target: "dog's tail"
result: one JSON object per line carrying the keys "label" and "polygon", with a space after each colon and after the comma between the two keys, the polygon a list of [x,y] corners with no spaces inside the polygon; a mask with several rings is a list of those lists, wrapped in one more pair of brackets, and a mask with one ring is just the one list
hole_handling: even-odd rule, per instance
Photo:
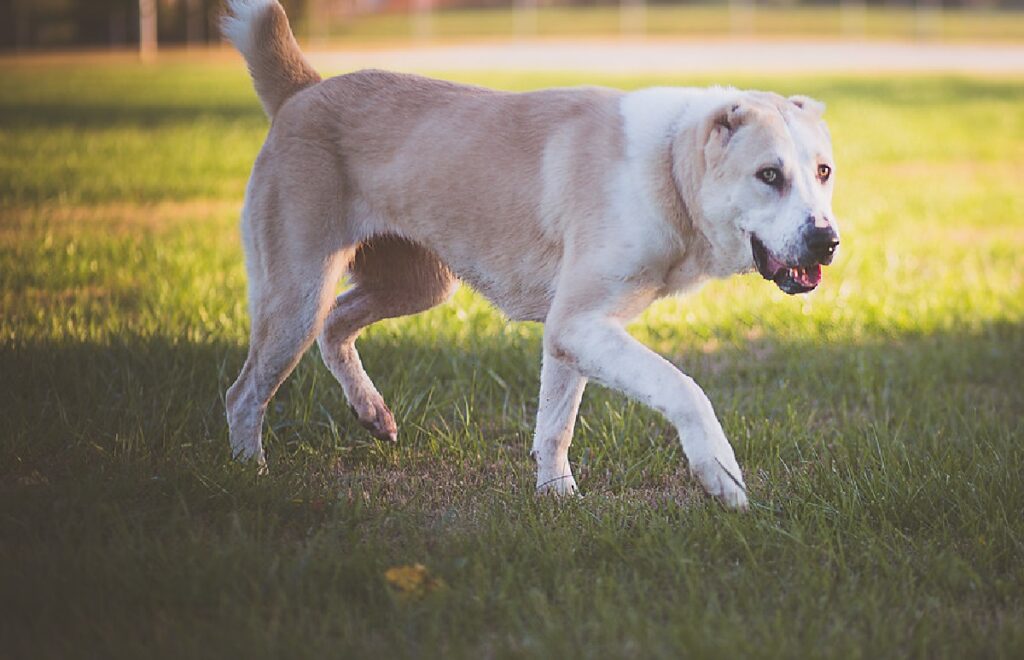
{"label": "dog's tail", "polygon": [[287,99],[302,89],[322,80],[301,52],[292,32],[286,15],[278,0],[227,0],[228,13],[221,19],[221,32],[229,39],[245,58],[259,98],[268,116],[272,118]]}

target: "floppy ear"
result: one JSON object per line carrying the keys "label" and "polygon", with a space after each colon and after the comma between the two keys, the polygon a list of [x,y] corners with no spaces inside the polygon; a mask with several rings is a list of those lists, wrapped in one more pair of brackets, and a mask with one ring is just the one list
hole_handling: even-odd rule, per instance
{"label": "floppy ear", "polygon": [[749,116],[751,109],[741,101],[732,101],[714,111],[710,117],[705,148],[705,154],[706,162],[709,166],[720,158],[729,142]]}
{"label": "floppy ear", "polygon": [[808,112],[817,118],[821,118],[826,108],[824,103],[809,97],[801,95],[789,96],[789,101],[799,108]]}
{"label": "floppy ear", "polygon": [[741,102],[732,102],[716,110],[713,116],[713,129],[718,131],[726,140],[741,126],[749,113],[749,109]]}

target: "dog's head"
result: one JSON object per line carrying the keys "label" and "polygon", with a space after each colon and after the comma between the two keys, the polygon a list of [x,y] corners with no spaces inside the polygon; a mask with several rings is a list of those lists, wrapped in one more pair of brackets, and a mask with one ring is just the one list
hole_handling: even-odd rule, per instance
{"label": "dog's head", "polygon": [[701,228],[716,248],[734,253],[729,260],[754,268],[788,294],[812,291],[821,280],[821,266],[830,264],[840,240],[831,207],[835,171],[830,136],[822,117],[824,105],[807,97],[784,98],[773,94],[748,92],[714,112],[704,127],[704,175],[700,182]]}

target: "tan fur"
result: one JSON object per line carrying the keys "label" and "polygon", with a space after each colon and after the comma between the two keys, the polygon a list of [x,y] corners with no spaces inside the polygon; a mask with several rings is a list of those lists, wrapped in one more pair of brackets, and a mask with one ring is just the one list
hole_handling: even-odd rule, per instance
{"label": "tan fur", "polygon": [[[709,276],[722,276],[751,268],[749,236],[709,211],[730,175],[721,174],[761,150],[785,145],[776,125],[792,108],[814,131],[821,119],[818,102],[726,90],[650,92],[650,98],[599,88],[557,89],[515,94],[382,71],[363,71],[316,83],[289,30],[281,7],[272,0],[232,0],[237,17],[228,32],[246,55],[257,89],[273,123],[250,179],[243,220],[252,320],[250,352],[241,374],[226,396],[232,446],[236,455],[265,460],[259,432],[266,403],[314,339],[362,423],[378,438],[396,439],[396,421],[361,365],[354,343],[361,329],[377,320],[419,312],[445,301],[462,279],[514,318],[546,322],[541,397],[533,454],[538,462],[538,490],[563,493],[576,490],[566,457],[579,401],[588,378],[594,378],[656,408],[676,423],[692,467],[709,491],[735,506],[745,506],[742,475],[706,396],[693,381],[624,332],[621,325],[659,297],[694,287]],[[764,144],[741,156],[726,156],[726,140],[761,144],[738,129],[741,121],[762,125]],[[353,287],[334,300],[332,290],[347,269]]]}
{"label": "tan fur", "polygon": [[322,79],[302,54],[295,40],[284,10],[277,2],[265,3],[265,9],[251,25],[241,24],[228,16],[225,21],[225,31],[241,47],[239,40],[245,39],[245,53],[256,90],[268,116],[273,117],[284,102],[300,89],[317,83]]}

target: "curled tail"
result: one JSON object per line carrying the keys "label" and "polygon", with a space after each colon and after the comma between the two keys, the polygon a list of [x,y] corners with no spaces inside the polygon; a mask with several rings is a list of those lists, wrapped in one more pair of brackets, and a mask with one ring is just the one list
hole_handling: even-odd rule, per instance
{"label": "curled tail", "polygon": [[277,0],[227,0],[228,13],[221,20],[221,32],[229,39],[245,58],[259,98],[268,116],[272,118],[287,99],[302,89],[318,82],[322,79],[302,54],[292,32],[284,10]]}

